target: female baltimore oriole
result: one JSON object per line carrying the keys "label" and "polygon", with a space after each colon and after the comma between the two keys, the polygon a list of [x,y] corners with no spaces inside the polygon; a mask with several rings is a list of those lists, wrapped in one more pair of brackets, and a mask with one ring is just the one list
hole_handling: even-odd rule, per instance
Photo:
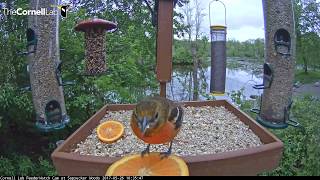
{"label": "female baltimore oriole", "polygon": [[180,130],[182,124],[183,116],[183,111],[182,107],[170,100],[165,98],[159,97],[147,97],[138,103],[133,111],[131,119],[131,127],[136,136],[148,144],[147,148],[141,153],[142,156],[147,153],[149,153],[150,148],[150,144],[162,144],[170,142],[170,146],[167,152],[162,152],[161,155],[165,157],[169,156],[171,154],[172,144],[173,140]]}

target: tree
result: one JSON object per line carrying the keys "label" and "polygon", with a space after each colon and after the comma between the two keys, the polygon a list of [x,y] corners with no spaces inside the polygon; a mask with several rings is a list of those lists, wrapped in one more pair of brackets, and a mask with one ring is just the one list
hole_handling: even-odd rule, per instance
{"label": "tree", "polygon": [[193,95],[192,99],[196,101],[199,97],[199,91],[198,70],[201,63],[201,56],[199,52],[199,42],[201,34],[201,30],[202,20],[204,16],[203,11],[204,10],[201,6],[201,2],[197,0],[193,0],[193,5],[192,7],[190,2],[189,2],[185,5],[183,9],[183,13],[186,19],[185,23],[187,28],[188,40],[189,45],[193,64],[193,77],[192,75],[193,83]]}
{"label": "tree", "polygon": [[320,54],[318,50],[320,42],[320,36],[319,38],[320,30],[320,3],[316,0],[295,0],[295,6],[294,4],[297,39],[297,55],[298,63],[303,64],[304,73],[308,73],[309,66],[319,66],[319,61],[317,60]]}

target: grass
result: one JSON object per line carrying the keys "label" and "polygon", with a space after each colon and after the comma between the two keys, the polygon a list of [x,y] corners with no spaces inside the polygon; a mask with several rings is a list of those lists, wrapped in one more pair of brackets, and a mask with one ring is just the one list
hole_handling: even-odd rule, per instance
{"label": "grass", "polygon": [[274,134],[282,140],[284,144],[284,150],[283,157],[280,163],[279,167],[272,171],[262,175],[276,176],[283,175],[287,176],[306,175],[319,176],[320,174],[320,122],[318,118],[320,114],[320,100],[315,99],[310,96],[306,96],[302,98],[296,98],[294,101],[294,105],[292,109],[292,114],[293,118],[302,124],[303,128],[296,128],[290,127],[286,129],[282,130],[271,130]]}
{"label": "grass", "polygon": [[[286,129],[277,130],[269,129],[270,131],[280,139],[281,139],[284,144],[284,149],[282,158],[278,167],[271,171],[259,174],[263,176],[300,176],[298,175],[319,176],[320,174],[320,122],[319,118],[320,114],[320,99],[310,96],[306,96],[302,97],[296,97],[292,100],[294,101],[291,111],[290,119],[295,120],[301,124],[301,128],[297,128],[290,126]],[[250,113],[248,110],[254,107],[251,101],[241,99],[243,92],[239,91],[237,92],[233,92],[231,95],[232,100],[243,110],[255,119],[256,114]]]}
{"label": "grass", "polygon": [[311,71],[307,73],[305,73],[305,72],[301,70],[297,70],[295,74],[295,81],[298,81],[304,84],[307,84],[314,83],[320,80],[320,71]]}

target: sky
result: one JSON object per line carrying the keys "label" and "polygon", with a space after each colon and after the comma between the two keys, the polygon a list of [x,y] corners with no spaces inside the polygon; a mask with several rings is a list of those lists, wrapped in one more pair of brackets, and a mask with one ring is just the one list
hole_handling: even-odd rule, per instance
{"label": "sky", "polygon": [[[226,6],[227,15],[226,19],[227,23],[227,39],[233,39],[241,41],[245,41],[249,39],[264,38],[264,25],[262,5],[262,0],[221,0]],[[222,4],[218,2],[214,2],[211,6],[211,14],[212,24],[217,24],[219,25],[224,24],[224,9]],[[203,9],[204,16],[202,26],[201,28],[203,33],[209,37],[209,29],[210,25],[209,20],[209,7],[208,9],[209,3],[213,0],[199,0]],[[191,4],[193,4],[193,0],[191,0]]]}

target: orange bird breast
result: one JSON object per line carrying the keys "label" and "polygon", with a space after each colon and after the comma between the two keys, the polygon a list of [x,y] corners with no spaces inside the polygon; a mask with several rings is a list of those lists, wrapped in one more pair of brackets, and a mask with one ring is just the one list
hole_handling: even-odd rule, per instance
{"label": "orange bird breast", "polygon": [[172,141],[178,133],[179,131],[179,129],[175,129],[174,124],[168,121],[165,124],[160,130],[158,133],[154,134],[151,136],[146,137],[142,135],[142,134],[136,123],[132,123],[131,121],[131,127],[136,136],[140,139],[149,144],[163,144]]}

